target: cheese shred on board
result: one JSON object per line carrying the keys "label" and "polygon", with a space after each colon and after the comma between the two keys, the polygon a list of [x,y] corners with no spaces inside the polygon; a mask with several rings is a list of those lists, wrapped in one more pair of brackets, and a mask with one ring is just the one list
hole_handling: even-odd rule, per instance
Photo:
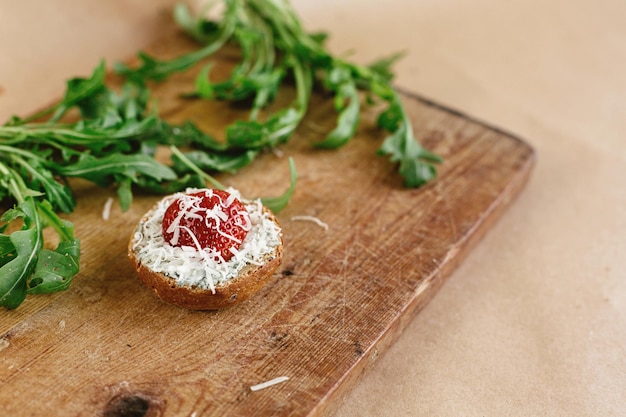
{"label": "cheese shred on board", "polygon": [[268,216],[264,211],[260,200],[248,200],[242,199],[239,192],[229,187],[226,191],[241,201],[249,213],[250,229],[238,250],[231,248],[234,255],[229,261],[220,261],[218,256],[210,249],[198,250],[198,247],[183,246],[179,247],[170,245],[163,236],[162,225],[164,213],[172,202],[180,198],[185,198],[186,193],[201,191],[197,189],[189,189],[184,193],[177,193],[166,197],[159,202],[149,217],[144,219],[139,225],[135,234],[133,249],[141,263],[156,272],[162,273],[176,280],[179,285],[214,290],[216,285],[238,276],[241,270],[247,265],[262,265],[264,256],[272,252],[281,242],[281,230]]}
{"label": "cheese shred on board", "polygon": [[258,391],[269,387],[286,381],[290,379],[286,376],[281,376],[264,382],[250,387],[251,391]]}
{"label": "cheese shred on board", "polygon": [[102,215],[102,219],[106,221],[109,220],[111,212],[112,205],[114,201],[113,197],[109,197],[106,201],[103,207]]}
{"label": "cheese shred on board", "polygon": [[304,215],[300,215],[298,216],[292,216],[291,219],[293,221],[306,221],[313,222],[327,231],[329,230],[329,225],[324,222],[318,218],[314,216]]}

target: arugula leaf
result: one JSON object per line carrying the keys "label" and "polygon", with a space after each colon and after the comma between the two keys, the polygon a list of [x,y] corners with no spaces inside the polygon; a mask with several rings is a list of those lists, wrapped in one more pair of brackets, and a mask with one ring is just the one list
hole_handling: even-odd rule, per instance
{"label": "arugula leaf", "polygon": [[68,110],[81,100],[104,88],[104,78],[106,74],[106,69],[105,62],[101,61],[97,68],[94,71],[91,77],[87,79],[81,78],[76,78],[70,79],[67,83],[67,87],[65,95],[63,99],[56,107],[55,112],[49,122],[55,122],[61,118],[66,112]]}
{"label": "arugula leaf", "polygon": [[3,217],[3,221],[10,219],[14,220],[19,217],[24,219],[24,229],[12,233],[7,241],[5,237],[1,242],[4,246],[2,252],[10,252],[12,247],[16,256],[0,268],[0,305],[10,309],[15,308],[22,303],[26,296],[28,279],[35,267],[38,255],[43,245],[42,226],[35,202],[32,197],[27,197],[9,216]]}
{"label": "arugula leaf", "polygon": [[386,110],[380,113],[377,119],[377,125],[382,128],[389,132],[393,132],[399,129],[404,117],[404,112],[401,105],[400,101],[394,97],[389,104]]}
{"label": "arugula leaf", "polygon": [[227,143],[224,143],[217,140],[212,136],[201,130],[194,124],[188,121],[180,125],[163,125],[164,135],[164,139],[158,143],[179,146],[192,146],[196,148],[208,151],[213,151],[220,152],[228,150],[229,147]]}
{"label": "arugula leaf", "polygon": [[[50,292],[65,289],[78,271],[80,251],[80,245],[73,235],[73,227],[70,223],[59,218],[50,203],[45,200],[37,200],[34,192],[26,187],[19,174],[0,163],[0,181],[4,186],[11,182],[15,185],[11,189],[19,204],[4,213],[1,220],[6,223],[2,228],[3,233],[11,223],[22,220],[22,230],[15,231],[8,235],[0,233],[0,306],[10,309],[16,308],[22,303],[29,292]],[[51,226],[59,237],[59,244],[56,250],[43,249],[44,241],[44,228]]]}
{"label": "arugula leaf", "polygon": [[[177,25],[182,29],[190,36],[199,41],[202,41],[206,39],[206,31],[202,24],[202,20],[198,19],[192,15],[186,3],[178,3],[174,6],[173,13],[173,18]],[[211,33],[217,29],[217,25],[213,25]]]}
{"label": "arugula leaf", "polygon": [[342,103],[336,106],[339,114],[337,127],[329,133],[325,140],[316,144],[317,147],[332,148],[337,148],[346,144],[356,133],[358,126],[360,117],[360,102],[357,90],[354,82],[348,82],[341,85],[336,97],[341,101],[347,100],[349,104]]}
{"label": "arugula leaf", "polygon": [[27,292],[30,294],[38,294],[62,291],[68,288],[74,276],[79,272],[80,244],[79,240],[74,238],[74,228],[72,224],[59,218],[48,201],[43,200],[36,205],[44,225],[51,226],[55,231],[59,237],[59,243],[57,247],[54,251],[47,249],[40,251],[34,272],[28,283],[28,288]]}
{"label": "arugula leaf", "polygon": [[16,252],[15,247],[11,241],[10,236],[2,234],[0,234],[0,267],[2,266],[11,260],[15,258]]}
{"label": "arugula leaf", "polygon": [[360,108],[360,99],[356,85],[348,68],[343,66],[335,66],[330,71],[325,81],[325,86],[336,94],[334,100],[335,108],[339,113],[337,127],[327,135],[326,139],[315,144],[319,148],[337,148],[346,144],[355,134],[359,124]]}
{"label": "arugula leaf", "polygon": [[[41,247],[41,243],[38,237],[36,229],[30,228],[28,229],[14,232],[8,237],[12,248],[14,248],[15,257],[0,268],[0,302],[0,306],[11,309],[15,308],[21,304],[26,297],[27,289],[27,280],[34,268],[37,260],[36,255],[39,251]],[[3,253],[6,249],[3,246]],[[6,245],[6,241],[2,242]]]}
{"label": "arugula leaf", "polygon": [[[188,161],[190,161],[201,170],[211,172],[215,171],[222,172],[228,172],[233,173],[250,163],[260,153],[256,150],[249,150],[234,154],[227,154],[209,153],[197,150],[184,153]],[[179,174],[186,173],[191,171],[188,165],[180,159],[177,155],[172,155],[173,169]]]}
{"label": "arugula leaf", "polygon": [[386,111],[382,113],[378,120],[378,125],[393,133],[384,140],[378,151],[378,155],[389,155],[392,162],[399,162],[399,171],[404,178],[406,186],[411,187],[418,187],[434,179],[436,175],[436,168],[434,164],[442,161],[440,157],[422,147],[414,137],[412,127],[410,122],[400,103],[400,98],[396,95],[394,99]]}
{"label": "arugula leaf", "polygon": [[12,126],[21,125],[48,115],[54,113],[50,118],[49,123],[53,123],[57,121],[72,107],[85,98],[91,96],[105,88],[104,82],[106,71],[105,61],[101,61],[89,78],[76,77],[67,81],[66,91],[63,99],[49,107],[24,119],[15,116],[6,124]]}
{"label": "arugula leaf", "polygon": [[30,176],[29,188],[42,190],[55,204],[56,208],[65,213],[70,213],[75,209],[76,202],[69,186],[65,183],[61,183],[56,180],[52,171],[40,160],[36,158],[32,158],[27,161],[22,158],[18,155],[13,155],[10,159],[20,166],[21,166],[24,173],[23,177]]}
{"label": "arugula leaf", "polygon": [[288,189],[280,196],[274,197],[267,197],[261,198],[262,203],[272,211],[275,213],[277,213],[285,208],[289,202],[295,190],[296,185],[297,181],[297,173],[293,159],[290,157],[288,161],[289,162],[290,176],[290,185]]}
{"label": "arugula leaf", "polygon": [[123,212],[129,209],[132,203],[133,198],[132,191],[132,187],[133,179],[130,177],[117,174],[114,176],[118,185],[117,190],[117,194],[120,206]]}
{"label": "arugula leaf", "polygon": [[77,162],[75,164],[57,167],[57,172],[62,175],[69,177],[78,177],[90,180],[100,186],[105,187],[112,183],[116,175],[120,178],[126,177],[134,181],[140,175],[151,177],[157,180],[171,180],[176,178],[175,172],[170,168],[158,162],[149,156],[140,154],[127,155],[121,154],[114,154],[100,158],[88,156]]}
{"label": "arugula leaf", "polygon": [[390,56],[383,58],[377,60],[367,66],[370,70],[377,74],[380,78],[387,82],[392,81],[395,75],[392,70],[392,66],[400,59],[404,56],[404,53],[395,53]]}
{"label": "arugula leaf", "polygon": [[78,241],[75,240],[71,242],[60,242],[55,251],[45,249],[40,252],[34,272],[29,282],[27,292],[29,294],[41,294],[67,290],[73,278],[79,271],[79,255],[80,247]]}

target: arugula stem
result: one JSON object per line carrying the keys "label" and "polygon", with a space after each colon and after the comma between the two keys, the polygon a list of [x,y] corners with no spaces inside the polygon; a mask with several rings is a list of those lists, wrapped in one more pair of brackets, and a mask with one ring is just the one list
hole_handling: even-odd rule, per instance
{"label": "arugula stem", "polygon": [[166,79],[174,73],[185,71],[202,60],[212,55],[223,47],[233,35],[237,25],[236,17],[241,7],[240,2],[227,2],[228,9],[218,37],[202,48],[167,61],[157,61],[152,59],[143,53],[139,53],[139,57],[143,62],[143,66],[137,69],[131,69],[122,64],[117,64],[116,67],[117,72],[131,79],[149,79],[157,81],[162,81]]}
{"label": "arugula stem", "polygon": [[227,188],[213,177],[200,169],[192,162],[175,146],[170,146],[170,149],[174,155],[180,159],[187,167],[210,183],[216,188],[223,190]]}
{"label": "arugula stem", "polygon": [[3,154],[9,155],[13,154],[14,155],[18,155],[40,161],[45,161],[45,159],[40,156],[28,151],[18,148],[4,145],[0,145],[0,156]]}
{"label": "arugula stem", "polygon": [[38,178],[41,182],[44,179],[40,172],[35,169],[28,163],[17,154],[13,154],[15,155],[12,155],[11,159],[19,165],[34,178]]}
{"label": "arugula stem", "polygon": [[63,222],[57,215],[50,204],[39,204],[38,208],[45,216],[48,220],[48,224],[53,228],[58,235],[61,240],[68,242],[74,239],[71,223],[67,222]]}
{"label": "arugula stem", "polygon": [[10,193],[20,205],[23,201],[24,203],[25,198],[21,190],[25,188],[20,176],[16,175],[14,171],[8,168],[4,163],[0,162],[0,172],[4,177],[4,179],[0,179]]}
{"label": "arugula stem", "polygon": [[71,125],[61,125],[57,124],[52,127],[45,124],[30,124],[14,127],[10,126],[0,127],[0,137],[11,138],[14,140],[3,143],[12,144],[21,142],[27,139],[42,138],[54,138],[58,140],[61,138],[65,143],[78,145],[82,144],[87,140],[94,140],[94,138],[103,139],[117,139],[126,137],[129,133],[122,131],[111,132],[110,134],[102,134],[86,133],[73,130]]}
{"label": "arugula stem", "polygon": [[27,117],[19,120],[18,124],[21,125],[29,123],[33,121],[33,120],[37,120],[42,118],[48,115],[58,109],[61,104],[61,102],[59,102],[55,104],[34,114]]}

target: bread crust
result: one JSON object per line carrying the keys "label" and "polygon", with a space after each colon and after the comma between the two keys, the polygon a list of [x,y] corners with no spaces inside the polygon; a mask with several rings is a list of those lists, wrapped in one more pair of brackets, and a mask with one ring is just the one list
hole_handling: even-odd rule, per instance
{"label": "bread crust", "polygon": [[[281,234],[281,240],[272,253],[266,254],[262,266],[249,264],[242,270],[238,276],[227,281],[216,284],[214,293],[209,289],[179,285],[176,280],[162,273],[156,272],[141,263],[133,250],[135,233],[133,232],[130,239],[128,249],[128,255],[134,266],[139,280],[159,298],[164,301],[190,310],[217,310],[225,308],[249,299],[264,286],[271,277],[282,261],[284,242]],[[272,221],[278,225],[278,219],[264,206],[264,211]],[[152,210],[143,217],[142,222],[149,217]]]}

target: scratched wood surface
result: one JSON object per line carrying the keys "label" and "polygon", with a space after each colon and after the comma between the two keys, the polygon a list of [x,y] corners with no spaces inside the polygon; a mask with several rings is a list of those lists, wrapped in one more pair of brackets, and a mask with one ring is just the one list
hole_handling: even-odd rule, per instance
{"label": "scratched wood surface", "polygon": [[[0,312],[0,413],[9,416],[51,415],[100,416],[315,416],[332,414],[342,395],[349,391],[433,295],[521,190],[534,166],[534,151],[522,140],[411,94],[402,95],[418,139],[445,158],[436,181],[418,190],[405,189],[392,164],[374,154],[385,134],[374,127],[375,111],[365,112],[357,137],[340,151],[319,151],[310,146],[332,123],[332,103],[326,97],[316,96],[308,117],[289,144],[280,149],[282,155],[269,153],[235,175],[218,177],[225,183],[239,188],[247,197],[281,194],[288,182],[287,156],[293,156],[299,172],[299,184],[289,206],[278,215],[285,233],[285,260],[269,284],[250,301],[221,312],[192,312],[162,303],[140,284],[125,253],[132,226],[159,197],[138,194],[131,209],[124,214],[114,205],[109,221],[102,220],[102,207],[115,190],[103,190],[82,182],[74,182],[80,206],[70,217],[83,244],[82,270],[66,293],[31,297],[17,310]],[[181,100],[176,92],[190,90],[194,76],[184,74],[157,88],[160,112],[172,121],[194,120],[217,135],[227,123],[242,114],[240,109],[221,103]],[[191,46],[181,35],[156,44],[152,51],[162,56],[172,55]],[[251,392],[250,386],[284,375],[289,380],[261,391]],[[218,57],[217,74],[225,74],[234,56],[229,52]],[[315,216],[328,225],[328,231],[314,223],[294,220],[301,215]],[[289,91],[278,102],[290,100]]]}

